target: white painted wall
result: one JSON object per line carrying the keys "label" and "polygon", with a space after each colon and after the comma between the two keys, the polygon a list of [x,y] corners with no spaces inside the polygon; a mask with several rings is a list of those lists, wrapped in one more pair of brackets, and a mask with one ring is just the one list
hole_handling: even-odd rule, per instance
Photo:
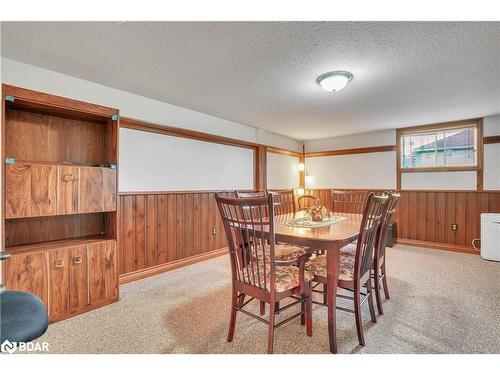
{"label": "white painted wall", "polygon": [[298,187],[299,183],[299,173],[297,169],[297,166],[299,162],[299,158],[291,156],[269,152],[267,154],[267,185],[269,189],[288,189]]}
{"label": "white painted wall", "polygon": [[401,185],[402,189],[445,190],[476,190],[477,175],[476,171],[462,171],[460,172],[441,172],[419,173],[403,173],[401,176]]}
{"label": "white painted wall", "polygon": [[306,158],[306,169],[313,178],[310,188],[336,188],[340,189],[357,188],[362,189],[366,188],[389,189],[394,189],[396,186],[396,172],[395,168],[396,158],[396,152],[379,152],[381,153],[359,154]]}
{"label": "white painted wall", "polygon": [[120,190],[124,192],[131,191],[197,190],[212,190],[253,189],[253,150],[249,149],[193,140],[122,128],[120,132]]}
{"label": "white painted wall", "polygon": [[308,152],[346,149],[379,146],[394,145],[396,138],[396,130],[384,130],[378,131],[344,136],[313,140],[305,142],[306,151]]}

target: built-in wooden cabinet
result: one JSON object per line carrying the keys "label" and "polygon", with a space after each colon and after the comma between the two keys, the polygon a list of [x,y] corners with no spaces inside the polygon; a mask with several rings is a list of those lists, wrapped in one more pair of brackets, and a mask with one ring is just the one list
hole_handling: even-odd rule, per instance
{"label": "built-in wooden cabinet", "polygon": [[11,290],[25,291],[33,293],[37,296],[48,306],[48,270],[47,266],[48,262],[48,254],[39,252],[37,253],[30,253],[14,254],[11,258],[4,262],[4,277],[3,284]]}
{"label": "built-in wooden cabinet", "polygon": [[90,244],[88,248],[89,278],[89,297],[90,303],[94,303],[116,297],[118,292],[116,280],[118,279],[118,269],[116,244],[113,240],[112,241],[104,242]]}
{"label": "built-in wooden cabinet", "polygon": [[[97,237],[85,240],[61,241],[50,244],[41,244],[31,252],[27,247],[20,248],[22,253],[12,255],[10,259],[6,261],[4,270],[7,276],[4,281],[7,289],[28,291],[37,295],[43,300],[48,310],[50,322],[56,321],[102,305],[117,300],[118,295],[117,253],[115,240],[102,240]],[[76,245],[66,245],[72,242]]]}
{"label": "built-in wooden cabinet", "polygon": [[6,177],[6,218],[12,218],[53,215],[57,214],[57,203],[58,167],[53,165],[34,164],[26,163],[15,163],[13,164],[7,164],[5,169]]}
{"label": "built-in wooden cabinet", "polygon": [[6,166],[6,184],[7,188],[6,209],[6,219],[43,216],[112,211],[116,211],[116,171],[110,168],[92,167],[82,167],[62,165],[48,165],[33,163],[14,163]]}
{"label": "built-in wooden cabinet", "polygon": [[28,291],[40,297],[47,307],[51,321],[56,321],[117,300],[119,295],[117,247],[118,143],[119,115],[116,109],[78,101],[7,85],[3,85],[3,158],[5,162],[4,175],[3,249],[13,255],[3,266],[3,282],[8,289]]}

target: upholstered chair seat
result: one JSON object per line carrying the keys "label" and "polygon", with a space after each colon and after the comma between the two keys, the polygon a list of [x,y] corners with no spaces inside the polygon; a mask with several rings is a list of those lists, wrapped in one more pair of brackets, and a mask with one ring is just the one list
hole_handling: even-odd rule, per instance
{"label": "upholstered chair seat", "polygon": [[[275,266],[276,278],[276,284],[275,288],[276,292],[281,292],[293,289],[300,285],[300,281],[299,277],[300,273],[299,268],[294,266]],[[263,289],[265,284],[266,289],[270,290],[271,286],[270,269],[270,263],[261,261],[254,263],[253,267],[250,265],[243,269],[243,277],[246,279],[255,280],[255,284],[261,285]],[[313,274],[308,271],[304,271],[304,282],[310,282],[313,278]],[[258,267],[254,266],[258,263]]]}
{"label": "upholstered chair seat", "polygon": [[[306,250],[304,248],[287,244],[275,244],[275,261],[278,262],[288,263],[289,262],[294,262],[298,260],[298,258],[306,254]],[[253,254],[254,257],[262,261],[265,253],[266,263],[270,262],[270,255],[269,245],[266,245],[264,251],[262,251],[262,248],[258,248]]]}
{"label": "upholstered chair seat", "polygon": [[[353,256],[340,254],[339,275],[339,280],[352,281],[354,277],[354,269],[355,257]],[[323,277],[327,278],[327,268],[326,264],[327,260],[326,255],[322,255],[314,258],[310,260],[306,263],[306,271],[310,272],[316,276]]]}

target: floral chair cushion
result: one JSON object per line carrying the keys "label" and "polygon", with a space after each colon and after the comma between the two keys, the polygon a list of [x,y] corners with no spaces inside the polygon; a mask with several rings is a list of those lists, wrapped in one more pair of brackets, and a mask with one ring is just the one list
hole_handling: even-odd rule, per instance
{"label": "floral chair cushion", "polygon": [[[340,254],[339,279],[343,280],[350,281],[354,279],[354,269],[355,257],[346,255]],[[312,272],[316,276],[327,277],[326,260],[327,262],[326,255],[322,255],[314,258],[310,260],[306,263],[306,271]]]}
{"label": "floral chair cushion", "polygon": [[[287,244],[275,244],[275,260],[278,262],[288,262],[293,261],[297,259],[302,255],[306,254],[306,250],[304,248]],[[265,244],[265,252],[263,252],[260,247],[254,253],[254,257],[262,261],[265,253],[267,264],[270,260],[270,246]]]}
{"label": "floral chair cushion", "polygon": [[[265,285],[266,290],[270,290],[271,286],[270,277],[270,264],[265,261],[265,268],[266,272],[264,274],[264,262],[253,262],[243,269],[243,273],[244,281],[251,284],[262,287]],[[276,278],[276,286],[275,288],[276,292],[281,292],[295,288],[300,285],[299,268],[294,266],[275,266]],[[312,280],[314,276],[310,271],[304,271],[304,281],[308,282]]]}
{"label": "floral chair cushion", "polygon": [[340,254],[347,256],[355,256],[357,245],[357,243],[351,243],[347,245],[340,249]]}

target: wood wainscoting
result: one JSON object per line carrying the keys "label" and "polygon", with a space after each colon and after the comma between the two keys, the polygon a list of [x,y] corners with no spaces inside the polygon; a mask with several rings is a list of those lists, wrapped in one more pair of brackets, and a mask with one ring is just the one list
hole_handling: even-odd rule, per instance
{"label": "wood wainscoting", "polygon": [[226,253],[226,241],[223,227],[215,200],[215,192],[207,191],[193,191],[189,192],[156,192],[120,193],[119,200],[120,213],[119,224],[121,229],[119,239],[119,266],[120,282],[124,283],[211,258]]}
{"label": "wood wainscoting", "polygon": [[[480,214],[486,212],[500,212],[500,191],[481,192],[471,191],[439,191],[405,190],[401,192],[401,199],[394,220],[397,227],[397,242],[402,244],[478,254],[479,252],[472,247],[472,240],[480,237]],[[331,189],[316,189],[312,193],[319,198],[324,205],[332,209]],[[452,231],[452,224],[457,224],[457,231]],[[384,190],[370,190],[380,194]]]}

